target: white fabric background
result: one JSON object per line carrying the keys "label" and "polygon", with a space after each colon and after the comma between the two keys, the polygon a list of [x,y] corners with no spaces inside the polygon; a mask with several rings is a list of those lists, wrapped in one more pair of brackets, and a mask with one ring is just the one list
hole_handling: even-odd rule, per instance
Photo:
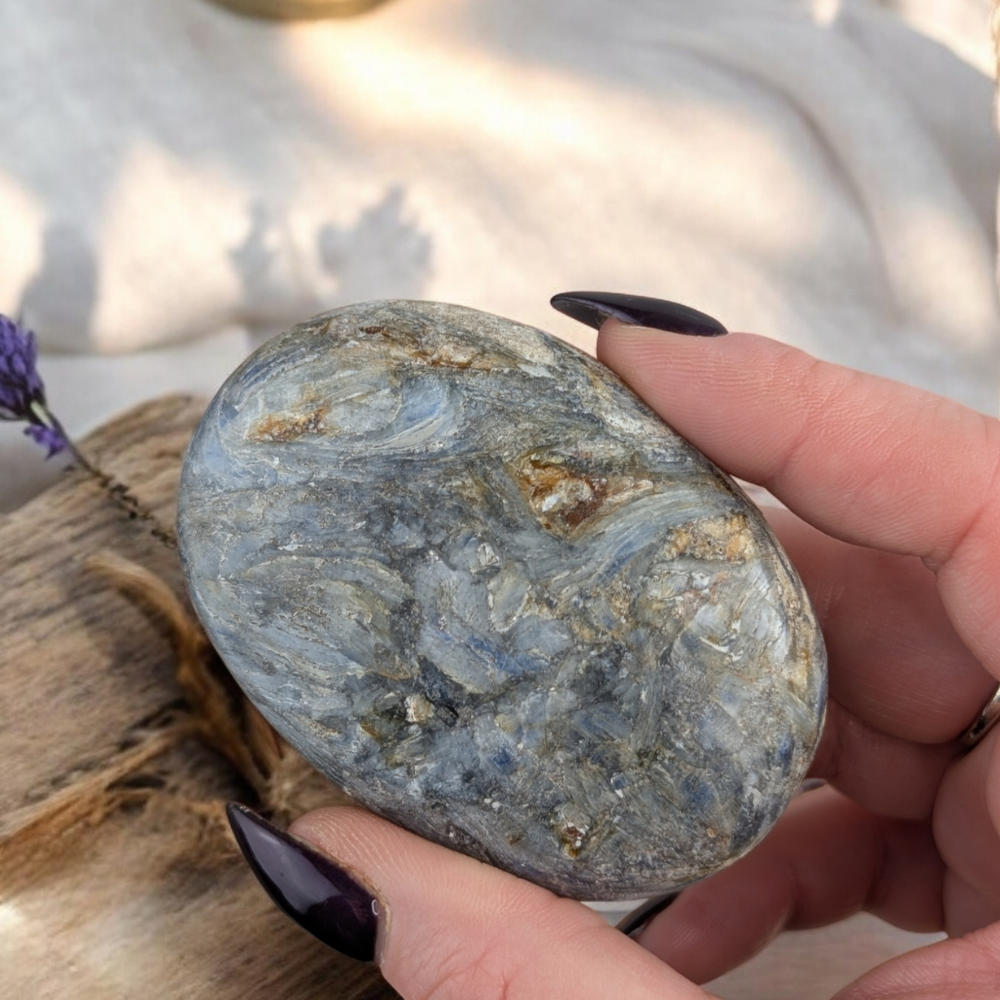
{"label": "white fabric background", "polygon": [[[998,153],[991,125],[991,83],[984,73],[871,0],[394,0],[365,18],[284,26],[246,20],[201,1],[37,0],[0,6],[0,154],[0,310],[24,314],[48,350],[113,354],[199,340],[236,326],[258,337],[335,304],[375,297],[408,296],[456,301],[531,322],[586,345],[587,334],[546,306],[553,291],[592,287],[660,294],[712,312],[733,328],[763,331],[837,360],[928,386],[992,412],[995,408],[998,350],[993,214]],[[238,352],[228,336],[188,367],[181,352],[148,383],[108,360],[75,385],[68,377],[49,401],[80,433],[124,402],[173,385],[205,390],[234,365]],[[987,0],[899,0],[905,14],[982,66],[988,59]],[[0,426],[0,503],[10,506],[55,474],[13,427]]]}
{"label": "white fabric background", "polygon": [[[40,334],[51,407],[79,434],[130,402],[173,388],[211,392],[255,340],[340,302],[399,296],[452,301],[512,316],[589,346],[593,337],[546,305],[556,291],[592,287],[660,295],[709,311],[731,327],[768,333],[834,360],[922,385],[995,412],[1000,349],[994,208],[1000,157],[993,129],[988,0],[395,0],[355,20],[284,25],[247,21],[199,0],[34,0],[0,6],[0,311],[23,317]],[[726,997],[819,997],[911,939],[864,917],[859,927],[791,936],[719,988]],[[13,425],[0,427],[0,510],[21,501],[59,472]]]}

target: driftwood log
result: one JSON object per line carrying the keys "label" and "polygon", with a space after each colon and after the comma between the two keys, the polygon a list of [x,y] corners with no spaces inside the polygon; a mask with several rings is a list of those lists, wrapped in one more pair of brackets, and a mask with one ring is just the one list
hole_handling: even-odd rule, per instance
{"label": "driftwood log", "polygon": [[[224,677],[185,605],[176,552],[153,537],[146,522],[129,519],[92,477],[74,470],[48,491],[0,521],[0,762],[0,1000],[73,997],[77,1000],[200,998],[226,1000],[396,997],[374,969],[337,956],[301,931],[274,909],[238,855],[220,810],[229,797],[256,804],[282,819],[319,803],[343,801],[343,796],[281,743]],[[145,404],[111,422],[80,444],[92,462],[129,487],[163,524],[172,524],[181,457],[204,404],[190,397],[170,397]]]}

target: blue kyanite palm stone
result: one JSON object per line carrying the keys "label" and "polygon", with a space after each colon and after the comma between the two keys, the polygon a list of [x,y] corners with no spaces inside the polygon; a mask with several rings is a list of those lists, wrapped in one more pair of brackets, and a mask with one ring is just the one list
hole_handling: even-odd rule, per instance
{"label": "blue kyanite palm stone", "polygon": [[572,897],[599,899],[626,898],[668,890],[707,876],[749,849],[766,832],[798,787],[817,743],[825,700],[825,653],[803,586],[755,508],[732,481],[677,435],[598,362],[535,329],[455,305],[397,301],[350,306],[318,317],[263,346],[222,386],[195,434],[183,472],[179,508],[180,547],[191,594],[207,632],[237,680],[269,721],[313,764],[367,807],[424,835]]}

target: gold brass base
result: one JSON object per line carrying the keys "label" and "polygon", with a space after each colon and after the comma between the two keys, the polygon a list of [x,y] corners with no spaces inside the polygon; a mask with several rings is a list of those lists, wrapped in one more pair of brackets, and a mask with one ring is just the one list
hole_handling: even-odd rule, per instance
{"label": "gold brass base", "polygon": [[384,2],[384,0],[215,0],[215,2],[247,16],[280,20],[318,19],[325,18],[346,17],[362,13]]}

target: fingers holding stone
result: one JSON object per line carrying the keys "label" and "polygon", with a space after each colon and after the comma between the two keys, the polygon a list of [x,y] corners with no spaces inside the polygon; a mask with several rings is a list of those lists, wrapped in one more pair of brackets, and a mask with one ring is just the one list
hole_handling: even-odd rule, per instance
{"label": "fingers holding stone", "polygon": [[298,819],[290,831],[363,880],[384,904],[385,914],[380,932],[379,959],[384,977],[408,1000],[432,996],[437,1000],[488,1000],[571,995],[577,1000],[598,1000],[622,994],[638,1000],[706,1000],[705,993],[669,969],[582,904],[559,898],[543,889],[467,857],[427,842],[359,809],[322,809]]}
{"label": "fingers holding stone", "polygon": [[953,402],[907,386],[819,361],[796,349],[749,333],[708,339],[631,328],[609,320],[600,330],[598,356],[624,378],[668,423],[730,473],[765,486],[812,525],[843,540],[923,559],[938,575],[944,605],[962,640],[995,677],[1000,677],[1000,618],[994,613],[1000,594],[995,568],[1000,557],[1000,507],[996,479],[1000,472],[1000,423]]}
{"label": "fingers holding stone", "polygon": [[962,934],[982,926],[984,922],[1000,920],[1000,825],[1000,729],[993,729],[976,748],[956,761],[944,776],[933,816],[934,832],[941,855],[953,875],[946,885],[947,927],[950,934]]}
{"label": "fingers holding stone", "polygon": [[677,901],[656,918],[637,937],[638,942],[695,982],[707,982],[751,957],[782,930],[820,926],[865,909],[909,930],[930,931],[942,927],[941,889],[943,868],[926,825],[879,818],[827,787],[797,797],[765,841],[744,858],[717,875],[684,891]]}
{"label": "fingers holding stone", "polygon": [[880,816],[926,821],[930,818],[941,781],[949,765],[961,751],[955,744],[921,744],[889,735],[865,722],[845,709],[834,699],[828,705],[824,731],[809,773],[810,777],[823,778],[860,805]]}
{"label": "fingers holding stone", "polygon": [[602,327],[597,355],[622,376],[668,423],[731,473],[766,487],[819,529],[853,542],[942,561],[957,545],[985,503],[1000,454],[1000,426],[980,414],[920,390],[818,360],[795,348],[750,333],[709,340],[628,328],[611,320]]}
{"label": "fingers holding stone", "polygon": [[997,684],[960,640],[942,604],[934,574],[916,557],[902,556],[835,540],[786,510],[770,508],[764,512],[803,579],[823,628],[830,665],[830,696],[860,721],[899,739],[928,743],[950,741],[964,731]]}

